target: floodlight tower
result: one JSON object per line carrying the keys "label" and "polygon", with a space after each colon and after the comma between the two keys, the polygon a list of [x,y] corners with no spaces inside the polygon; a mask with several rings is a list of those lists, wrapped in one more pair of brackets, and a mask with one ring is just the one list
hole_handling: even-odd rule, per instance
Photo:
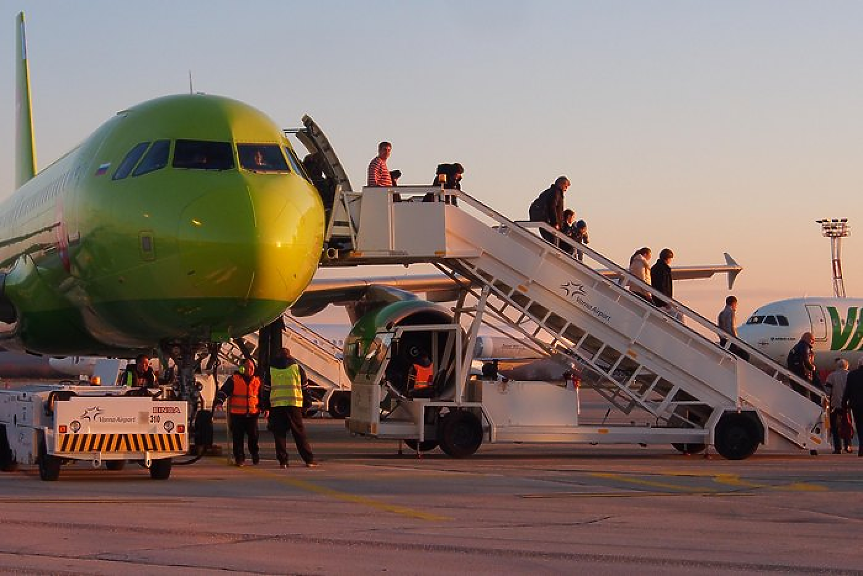
{"label": "floodlight tower", "polygon": [[832,269],[834,296],[843,298],[846,296],[842,274],[841,263],[841,245],[842,239],[850,235],[851,229],[847,222],[847,218],[840,219],[824,219],[818,220],[815,222],[821,224],[823,236],[830,238],[831,242]]}

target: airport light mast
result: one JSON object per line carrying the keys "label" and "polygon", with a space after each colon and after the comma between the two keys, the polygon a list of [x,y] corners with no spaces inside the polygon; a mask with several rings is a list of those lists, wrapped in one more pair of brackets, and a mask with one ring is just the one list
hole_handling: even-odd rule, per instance
{"label": "airport light mast", "polygon": [[851,229],[847,222],[847,218],[840,219],[823,219],[815,221],[822,225],[822,235],[831,239],[832,270],[833,278],[833,287],[835,297],[842,298],[846,297],[841,266],[841,243],[842,239],[850,235]]}

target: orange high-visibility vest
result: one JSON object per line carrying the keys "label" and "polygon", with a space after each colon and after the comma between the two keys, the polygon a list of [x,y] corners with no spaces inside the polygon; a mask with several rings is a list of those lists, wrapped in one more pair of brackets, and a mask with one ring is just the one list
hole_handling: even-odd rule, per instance
{"label": "orange high-visibility vest", "polygon": [[419,364],[414,364],[412,368],[414,384],[414,389],[423,388],[431,386],[433,377],[433,371],[431,366],[423,366]]}
{"label": "orange high-visibility vest", "polygon": [[230,413],[234,414],[249,415],[254,415],[259,413],[259,402],[258,395],[261,384],[259,378],[255,376],[248,382],[238,373],[233,376],[233,391],[230,400]]}

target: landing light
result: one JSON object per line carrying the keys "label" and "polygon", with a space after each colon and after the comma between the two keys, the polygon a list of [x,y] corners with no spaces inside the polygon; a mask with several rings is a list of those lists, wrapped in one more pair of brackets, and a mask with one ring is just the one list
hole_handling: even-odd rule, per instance
{"label": "landing light", "polygon": [[192,219],[191,222],[194,226],[201,226],[202,224],[201,222],[196,219]]}

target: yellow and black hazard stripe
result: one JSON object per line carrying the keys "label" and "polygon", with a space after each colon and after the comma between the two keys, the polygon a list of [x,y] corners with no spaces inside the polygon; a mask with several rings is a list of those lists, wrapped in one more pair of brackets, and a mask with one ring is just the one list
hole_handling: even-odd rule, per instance
{"label": "yellow and black hazard stripe", "polygon": [[59,452],[142,452],[146,451],[151,452],[184,451],[185,434],[59,434],[58,439]]}

